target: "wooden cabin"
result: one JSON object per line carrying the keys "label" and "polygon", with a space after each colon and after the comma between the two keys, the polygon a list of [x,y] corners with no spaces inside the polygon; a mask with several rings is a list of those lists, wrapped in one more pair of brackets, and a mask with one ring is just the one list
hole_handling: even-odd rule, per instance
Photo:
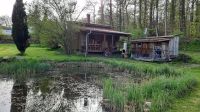
{"label": "wooden cabin", "polygon": [[126,38],[128,41],[130,36],[131,38],[131,34],[129,33],[122,32],[114,30],[111,26],[107,25],[94,24],[90,23],[90,17],[88,17],[88,22],[84,23],[79,23],[80,27],[80,31],[78,34],[77,38],[76,43],[74,43],[75,48],[77,52],[86,53],[84,54],[91,53],[99,53],[110,52],[111,54],[120,50],[119,42],[120,38]]}
{"label": "wooden cabin", "polygon": [[149,37],[135,40],[131,41],[131,56],[133,59],[147,61],[169,61],[173,58],[176,58],[178,56],[179,44],[179,37],[175,36],[164,36],[160,37]]}

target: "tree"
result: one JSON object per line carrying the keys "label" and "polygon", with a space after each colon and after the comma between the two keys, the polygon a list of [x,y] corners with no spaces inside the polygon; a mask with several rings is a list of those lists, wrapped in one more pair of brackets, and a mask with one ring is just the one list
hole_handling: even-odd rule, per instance
{"label": "tree", "polygon": [[89,10],[91,10],[93,14],[93,22],[96,23],[96,7],[98,3],[96,2],[98,1],[89,0],[85,1],[87,2],[87,6],[89,7]]}
{"label": "tree", "polygon": [[172,0],[171,2],[170,15],[170,20],[171,32],[174,32],[175,26],[175,21],[176,15],[175,17],[176,13],[176,0]]}
{"label": "tree", "polygon": [[180,22],[179,20],[180,24],[180,31],[184,33],[185,35],[186,31],[186,21],[185,8],[185,0],[180,0],[179,3],[179,16]]}
{"label": "tree", "polygon": [[1,16],[0,19],[0,24],[1,24],[7,27],[11,27],[12,22],[11,24],[11,18],[8,16]]}
{"label": "tree", "polygon": [[105,8],[105,4],[104,0],[101,0],[100,15],[101,13],[101,24],[104,24],[105,20],[104,10]]}
{"label": "tree", "polygon": [[196,25],[195,30],[196,28],[196,34],[195,35],[197,36],[194,36],[200,38],[200,4],[199,0],[196,0],[196,15],[195,13],[196,17],[195,21]]}
{"label": "tree", "polygon": [[31,31],[32,29],[31,35],[32,39],[36,42],[40,43],[40,35],[42,31],[43,26],[42,19],[42,14],[41,14],[42,12],[40,4],[38,1],[33,1],[33,2],[29,4],[28,11],[29,15],[28,13],[28,23],[30,27],[31,25]]}
{"label": "tree", "polygon": [[[38,0],[40,5],[42,8],[42,12],[43,12],[40,19],[39,20],[41,20],[42,30],[41,34],[50,45],[54,45],[54,43],[56,47],[56,44],[62,47],[64,50],[66,54],[72,54],[77,49],[72,49],[74,48],[73,41],[76,41],[75,38],[74,38],[79,31],[78,23],[76,22],[83,11],[87,9],[89,7],[87,6],[83,7],[81,10],[77,10],[77,1],[73,0]],[[36,21],[38,20],[37,17],[36,16]],[[30,20],[33,21],[35,20]]]}
{"label": "tree", "polygon": [[16,2],[13,9],[12,20],[13,23],[12,28],[12,36],[14,41],[16,45],[18,50],[19,50],[21,54],[24,54],[27,47],[29,47],[29,43],[28,39],[30,38],[28,30],[27,22],[27,18],[23,2],[23,0],[16,0]]}
{"label": "tree", "polygon": [[110,4],[109,2],[110,8],[110,16],[109,14],[110,18],[110,25],[113,26],[113,18],[112,5],[112,0],[110,0]]}
{"label": "tree", "polygon": [[139,0],[139,26],[141,30],[142,28],[142,1],[144,0]]}

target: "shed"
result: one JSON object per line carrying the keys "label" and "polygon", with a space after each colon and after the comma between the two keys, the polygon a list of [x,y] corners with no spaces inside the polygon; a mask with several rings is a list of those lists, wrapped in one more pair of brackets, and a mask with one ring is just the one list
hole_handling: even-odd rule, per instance
{"label": "shed", "polygon": [[158,37],[150,37],[138,39],[131,41],[131,57],[137,60],[152,61],[169,61],[173,58],[176,58],[178,56],[179,42],[179,37],[175,36],[162,36]]}

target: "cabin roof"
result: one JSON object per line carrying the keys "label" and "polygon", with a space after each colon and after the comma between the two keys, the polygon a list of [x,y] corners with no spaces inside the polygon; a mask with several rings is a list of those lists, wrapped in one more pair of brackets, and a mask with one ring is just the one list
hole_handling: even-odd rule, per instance
{"label": "cabin roof", "polygon": [[129,33],[127,33],[114,30],[111,28],[106,28],[92,27],[82,27],[81,30],[84,31],[90,31],[96,33],[101,33],[112,34],[122,36],[129,37],[132,35]]}
{"label": "cabin roof", "polygon": [[108,25],[98,24],[91,23],[87,23],[79,22],[78,24],[84,27],[90,27],[99,28],[108,29],[112,29],[112,26]]}
{"label": "cabin roof", "polygon": [[138,39],[130,41],[133,43],[150,43],[163,42],[167,42],[171,40],[169,38],[159,37],[148,37],[146,38]]}

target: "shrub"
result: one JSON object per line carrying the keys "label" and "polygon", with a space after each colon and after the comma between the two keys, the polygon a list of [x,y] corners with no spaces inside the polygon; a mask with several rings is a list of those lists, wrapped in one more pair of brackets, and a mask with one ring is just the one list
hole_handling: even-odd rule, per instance
{"label": "shrub", "polygon": [[179,54],[179,55],[174,61],[180,62],[189,63],[192,59],[192,57],[188,55],[184,54]]}

